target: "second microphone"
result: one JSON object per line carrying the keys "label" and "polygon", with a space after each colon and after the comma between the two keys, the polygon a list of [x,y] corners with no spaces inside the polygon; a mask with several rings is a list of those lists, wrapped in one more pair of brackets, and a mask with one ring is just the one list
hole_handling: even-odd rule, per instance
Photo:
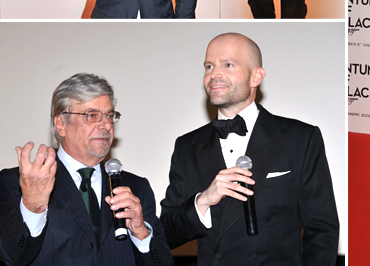
{"label": "second microphone", "polygon": [[[243,201],[245,218],[246,221],[247,233],[249,236],[253,236],[258,235],[258,228],[256,210],[255,206],[254,195],[250,196],[246,194],[247,200],[248,201],[244,202]],[[238,158],[235,165],[244,169],[249,170],[252,168],[252,160],[247,156],[242,156]],[[241,185],[253,191],[253,186],[248,184],[244,183],[241,182]]]}
{"label": "second microphone", "polygon": [[[105,163],[105,169],[108,175],[109,175],[110,184],[111,198],[115,195],[112,191],[116,188],[120,186],[121,186],[121,176],[122,166],[121,162],[117,159],[112,158]],[[120,212],[125,210],[123,208],[118,210],[117,211],[113,211],[114,220],[115,236],[116,240],[124,240],[127,238],[127,234],[126,219],[124,218],[118,218],[116,217],[116,213]]]}

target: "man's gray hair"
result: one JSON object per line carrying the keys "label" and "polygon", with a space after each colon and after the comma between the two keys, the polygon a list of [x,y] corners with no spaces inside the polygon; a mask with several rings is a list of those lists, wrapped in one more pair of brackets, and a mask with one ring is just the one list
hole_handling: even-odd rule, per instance
{"label": "man's gray hair", "polygon": [[[92,100],[100,96],[108,95],[112,103],[113,109],[114,109],[116,105],[116,101],[114,97],[114,93],[113,88],[106,79],[97,76],[93,74],[82,73],[78,73],[66,80],[61,83],[55,90],[53,94],[51,105],[51,117],[53,140],[53,147],[58,148],[60,143],[63,139],[58,133],[55,126],[54,121],[54,117],[59,115],[65,111],[69,111],[72,105],[71,100],[76,100],[81,103],[84,103]],[[65,123],[71,124],[70,115],[66,114],[65,117]]]}

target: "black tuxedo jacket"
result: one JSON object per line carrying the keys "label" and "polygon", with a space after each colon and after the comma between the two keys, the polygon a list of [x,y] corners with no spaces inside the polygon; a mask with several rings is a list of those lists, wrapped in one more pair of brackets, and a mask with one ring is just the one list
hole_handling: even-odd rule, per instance
{"label": "black tuxedo jacket", "polygon": [[[338,245],[339,225],[332,185],[321,134],[318,128],[298,121],[272,115],[259,105],[260,112],[252,133],[246,153],[253,161],[252,178],[256,181],[254,188],[259,233],[256,237],[247,235],[242,202],[229,197],[223,198],[217,206],[211,206],[212,228],[207,230],[199,220],[194,205],[194,200],[196,193],[204,191],[211,183],[219,171],[226,168],[220,147],[218,134],[214,130],[211,123],[204,126],[177,139],[171,163],[170,176],[170,184],[166,192],[166,198],[161,202],[162,208],[161,219],[170,248],[174,248],[194,239],[198,239],[198,265],[259,265],[264,266],[277,265],[288,266],[311,265],[324,266],[335,265]],[[301,243],[301,227],[304,231]],[[267,178],[274,172],[276,177]]]}
{"label": "black tuxedo jacket", "polygon": [[19,184],[19,168],[2,170],[0,174],[0,256],[7,265],[59,265],[63,266],[70,265],[84,265],[88,266],[99,265],[173,265],[173,260],[169,249],[166,243],[164,232],[159,220],[156,216],[154,195],[147,180],[126,172],[122,172],[122,185],[130,187],[133,193],[140,199],[144,218],[153,228],[153,237],[151,241],[149,253],[140,253],[129,238],[123,241],[117,241],[114,236],[113,217],[111,210],[104,200],[105,196],[110,195],[109,181],[102,162],[102,192],[100,240],[97,244],[90,219],[83,201],[76,186],[64,165],[58,160],[58,164],[54,188],[50,198],[48,208],[47,223],[41,235],[35,238],[31,237],[20,212],[20,206],[21,190]]}
{"label": "black tuxedo jacket", "polygon": [[94,9],[90,18],[137,18],[138,10],[140,9],[141,18],[153,19],[160,18],[174,18],[174,12],[172,2],[172,0],[97,0]]}

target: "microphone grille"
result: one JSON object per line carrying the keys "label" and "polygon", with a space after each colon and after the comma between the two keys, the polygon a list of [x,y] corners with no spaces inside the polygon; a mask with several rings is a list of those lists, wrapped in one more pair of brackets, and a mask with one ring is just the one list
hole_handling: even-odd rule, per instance
{"label": "microphone grille", "polygon": [[241,156],[237,159],[236,164],[236,166],[241,167],[241,168],[249,170],[252,169],[252,160],[247,156]]}
{"label": "microphone grille", "polygon": [[118,159],[113,158],[109,160],[105,163],[105,169],[108,174],[112,173],[121,172],[123,167],[121,163]]}

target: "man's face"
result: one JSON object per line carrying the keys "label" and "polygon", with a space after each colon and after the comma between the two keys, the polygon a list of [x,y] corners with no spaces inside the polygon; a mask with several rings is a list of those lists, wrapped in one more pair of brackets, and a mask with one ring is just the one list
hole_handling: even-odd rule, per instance
{"label": "man's face", "polygon": [[[103,160],[108,153],[114,137],[114,129],[113,124],[108,119],[106,115],[103,115],[103,119],[100,122],[94,123],[87,122],[86,115],[81,115],[71,114],[71,125],[64,124],[64,129],[59,130],[57,125],[58,132],[64,139],[62,142],[63,149],[75,159],[88,166],[92,166],[97,164]],[[111,101],[108,95],[102,95],[88,102],[81,104],[76,101],[72,103],[73,108],[69,111],[76,113],[85,113],[89,111],[101,111],[103,114],[114,110],[113,109]]]}
{"label": "man's face", "polygon": [[205,69],[204,84],[206,92],[211,103],[221,109],[235,108],[240,111],[253,102],[255,95],[255,90],[251,91],[250,82],[251,70],[248,63],[248,48],[244,42],[235,36],[225,36],[214,40],[209,45],[207,51],[204,65]]}

